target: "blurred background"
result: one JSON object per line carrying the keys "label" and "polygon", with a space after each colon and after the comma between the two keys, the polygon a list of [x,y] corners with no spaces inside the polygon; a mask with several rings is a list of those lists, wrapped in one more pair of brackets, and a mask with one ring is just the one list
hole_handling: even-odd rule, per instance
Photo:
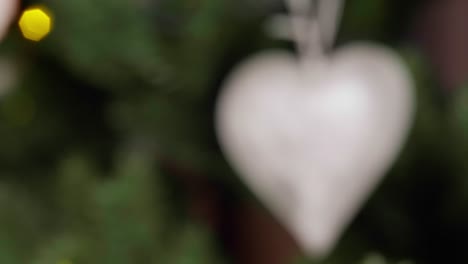
{"label": "blurred background", "polygon": [[[134,263],[201,264],[219,263],[260,264],[318,263],[339,264],[362,263],[369,264],[468,263],[468,137],[468,0],[347,0],[337,46],[360,40],[372,41],[392,47],[404,58],[417,84],[417,116],[409,139],[397,162],[348,228],[330,257],[320,262],[307,259],[299,249],[294,240],[246,187],[224,160],[215,137],[213,121],[214,105],[222,82],[236,64],[259,51],[273,48],[294,49],[292,43],[275,39],[265,33],[265,22],[274,15],[287,12],[281,0],[53,0],[17,2],[19,9],[7,35],[0,44],[0,263],[17,264],[121,264]],[[51,20],[52,32],[36,42],[24,36],[18,23],[24,10],[40,4]]]}

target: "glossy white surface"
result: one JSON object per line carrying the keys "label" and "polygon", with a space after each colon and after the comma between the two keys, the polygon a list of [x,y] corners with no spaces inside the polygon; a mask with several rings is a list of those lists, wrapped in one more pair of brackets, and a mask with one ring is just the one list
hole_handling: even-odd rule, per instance
{"label": "glossy white surface", "polygon": [[9,30],[18,8],[18,0],[0,0],[0,41],[3,40],[3,39]]}
{"label": "glossy white surface", "polygon": [[239,67],[228,79],[218,101],[217,110],[217,131],[221,146],[227,158],[243,179],[258,196],[287,227],[307,253],[313,257],[323,257],[332,250],[343,231],[358,211],[360,207],[382,178],[395,159],[404,141],[412,121],[414,102],[412,91],[412,83],[407,71],[397,55],[384,48],[366,44],[348,46],[336,52],[331,58],[300,63],[298,59],[286,52],[271,52],[256,56]]}

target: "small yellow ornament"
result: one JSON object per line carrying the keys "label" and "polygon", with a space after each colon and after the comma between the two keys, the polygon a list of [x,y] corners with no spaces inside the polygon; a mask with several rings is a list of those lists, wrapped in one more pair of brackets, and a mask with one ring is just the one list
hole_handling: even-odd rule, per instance
{"label": "small yellow ornament", "polygon": [[41,7],[33,7],[29,8],[23,12],[19,21],[19,25],[22,33],[25,38],[36,42],[41,40],[51,32],[53,20],[49,12],[45,8]]}

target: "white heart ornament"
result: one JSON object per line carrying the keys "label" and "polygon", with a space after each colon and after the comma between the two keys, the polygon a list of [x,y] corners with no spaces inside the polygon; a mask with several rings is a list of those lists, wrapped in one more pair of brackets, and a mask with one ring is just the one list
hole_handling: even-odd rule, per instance
{"label": "white heart ornament", "polygon": [[18,8],[18,0],[0,0],[0,41],[4,38],[8,31],[14,18]]}
{"label": "white heart ornament", "polygon": [[284,52],[271,52],[257,56],[240,66],[229,78],[219,98],[216,119],[217,133],[222,149],[228,160],[251,188],[289,230],[307,253],[315,258],[325,256],[332,250],[341,234],[393,162],[402,146],[412,121],[414,103],[411,78],[398,56],[387,49],[369,44],[358,44],[341,49],[331,57],[302,63],[291,54]]}

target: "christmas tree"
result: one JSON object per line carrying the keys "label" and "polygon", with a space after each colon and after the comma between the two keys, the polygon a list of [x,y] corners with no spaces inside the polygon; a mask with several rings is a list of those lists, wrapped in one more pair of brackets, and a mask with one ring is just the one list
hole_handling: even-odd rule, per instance
{"label": "christmas tree", "polygon": [[[451,0],[434,4],[421,1],[347,0],[336,46],[359,40],[373,41],[395,49],[404,59],[417,85],[417,104],[416,119],[409,138],[396,163],[351,224],[330,256],[321,262],[306,258],[291,237],[229,166],[219,148],[214,127],[214,110],[219,88],[233,67],[249,56],[261,51],[276,48],[293,51],[292,42],[272,38],[266,27],[271,16],[287,12],[283,1],[229,0],[66,0],[25,1],[21,3],[16,19],[0,46],[0,151],[0,263],[16,264],[151,263],[179,264],[240,263],[323,263],[330,264],[353,263],[379,264],[392,263],[465,263],[468,259],[465,248],[468,243],[468,168],[465,162],[468,141],[465,135],[468,128],[467,87],[463,85],[464,73],[452,78],[447,65],[436,63],[419,33],[431,27],[432,6],[451,6],[442,10],[467,8],[463,1]],[[28,40],[18,23],[22,12],[32,7],[42,7],[51,21],[51,33],[38,41]],[[461,26],[448,22],[438,24],[442,33]]]}

